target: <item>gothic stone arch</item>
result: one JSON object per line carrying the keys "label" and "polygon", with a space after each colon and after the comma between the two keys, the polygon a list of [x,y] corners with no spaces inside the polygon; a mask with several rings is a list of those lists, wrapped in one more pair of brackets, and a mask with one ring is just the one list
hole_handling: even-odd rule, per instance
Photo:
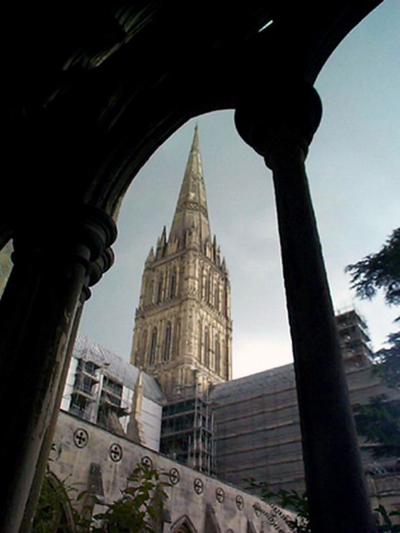
{"label": "gothic stone arch", "polygon": [[184,515],[174,522],[175,523],[171,526],[170,533],[197,533],[197,531],[194,526],[192,522],[188,516]]}

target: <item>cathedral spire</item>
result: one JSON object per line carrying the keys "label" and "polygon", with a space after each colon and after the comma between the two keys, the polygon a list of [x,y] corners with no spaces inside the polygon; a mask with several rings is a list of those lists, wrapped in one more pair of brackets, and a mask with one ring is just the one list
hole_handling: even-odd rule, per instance
{"label": "cathedral spire", "polygon": [[198,129],[196,125],[192,144],[187,164],[171,229],[170,235],[170,239],[177,238],[183,243],[187,230],[197,232],[201,243],[210,238],[211,234],[207,208],[207,204],[201,157],[199,148]]}

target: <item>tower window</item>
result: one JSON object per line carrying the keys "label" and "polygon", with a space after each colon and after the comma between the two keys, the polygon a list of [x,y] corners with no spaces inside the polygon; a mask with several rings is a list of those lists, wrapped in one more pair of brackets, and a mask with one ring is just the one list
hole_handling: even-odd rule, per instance
{"label": "tower window", "polygon": [[136,363],[140,365],[140,366],[144,363],[147,346],[147,330],[144,330],[143,336],[142,339],[142,347],[139,353],[139,359]]}
{"label": "tower window", "polygon": [[173,269],[170,280],[169,294],[169,298],[173,299],[175,297],[176,289],[176,273],[175,269]]}
{"label": "tower window", "polygon": [[202,344],[203,339],[202,332],[202,322],[200,319],[198,322],[198,359],[200,363],[203,363],[202,356],[202,348],[203,342]]}
{"label": "tower window", "polygon": [[161,275],[159,280],[157,292],[157,303],[159,303],[162,301],[163,291],[163,276]]}
{"label": "tower window", "polygon": [[171,338],[171,324],[172,323],[168,322],[165,333],[164,351],[163,352],[163,361],[168,361],[170,358]]}
{"label": "tower window", "polygon": [[156,357],[157,339],[157,328],[154,328],[152,334],[150,350],[149,359],[149,365],[154,365]]}
{"label": "tower window", "polygon": [[221,366],[220,355],[221,357],[220,345],[219,336],[217,335],[215,343],[215,369],[218,375],[221,371]]}
{"label": "tower window", "polygon": [[210,340],[208,327],[205,328],[204,345],[204,362],[205,366],[209,367],[209,362]]}
{"label": "tower window", "polygon": [[175,327],[174,344],[174,357],[178,357],[179,355],[180,334],[180,320],[178,319]]}
{"label": "tower window", "polygon": [[215,307],[219,312],[220,309],[220,290],[219,285],[220,284],[216,283],[215,290],[215,299],[214,303]]}

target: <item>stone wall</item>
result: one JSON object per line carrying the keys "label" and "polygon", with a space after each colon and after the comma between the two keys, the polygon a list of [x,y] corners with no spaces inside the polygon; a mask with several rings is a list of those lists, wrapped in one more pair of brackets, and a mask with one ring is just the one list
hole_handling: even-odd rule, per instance
{"label": "stone wall", "polygon": [[[126,487],[126,479],[138,462],[150,462],[155,468],[169,473],[169,477],[172,487],[167,489],[169,496],[166,506],[164,533],[178,531],[179,527],[185,525],[190,533],[270,533],[278,531],[285,533],[289,530],[282,518],[280,509],[271,507],[246,492],[177,463],[147,448],[141,447],[122,437],[115,435],[88,422],[61,411],[59,416],[50,466],[54,474],[60,479],[75,487],[79,491],[88,490],[90,484],[94,487],[98,498],[106,502],[110,502],[120,497],[120,489]],[[267,518],[260,509],[268,513]]]}

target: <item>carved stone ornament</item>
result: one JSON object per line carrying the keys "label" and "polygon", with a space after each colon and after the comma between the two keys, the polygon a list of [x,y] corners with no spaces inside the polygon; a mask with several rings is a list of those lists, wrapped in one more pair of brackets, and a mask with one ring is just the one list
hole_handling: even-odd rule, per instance
{"label": "carved stone ornament", "polygon": [[113,443],[110,447],[110,453],[109,451],[110,457],[114,462],[118,462],[122,459],[123,453],[123,451],[120,445],[116,443]]}
{"label": "carved stone ornament", "polygon": [[242,510],[244,507],[244,501],[242,496],[241,495],[237,495],[235,501],[236,501],[236,505],[238,510]]}
{"label": "carved stone ornament", "polygon": [[254,504],[253,508],[256,515],[258,518],[261,514],[261,510],[260,505],[256,503],[257,504]]}
{"label": "carved stone ornament", "polygon": [[169,473],[169,476],[170,482],[174,485],[178,484],[180,480],[180,476],[179,472],[176,468],[172,468]]}
{"label": "carved stone ornament", "polygon": [[194,481],[194,489],[197,494],[202,494],[204,490],[204,486],[203,482],[200,478],[196,478]]}
{"label": "carved stone ornament", "polygon": [[85,429],[78,428],[74,433],[73,438],[75,445],[79,448],[83,448],[87,446],[89,440],[89,436]]}
{"label": "carved stone ornament", "polygon": [[216,490],[216,498],[219,503],[223,503],[225,499],[225,494],[223,489],[219,487]]}
{"label": "carved stone ornament", "polygon": [[152,467],[153,469],[153,463],[150,457],[146,456],[144,456],[141,460],[142,465],[143,465],[151,469]]}

